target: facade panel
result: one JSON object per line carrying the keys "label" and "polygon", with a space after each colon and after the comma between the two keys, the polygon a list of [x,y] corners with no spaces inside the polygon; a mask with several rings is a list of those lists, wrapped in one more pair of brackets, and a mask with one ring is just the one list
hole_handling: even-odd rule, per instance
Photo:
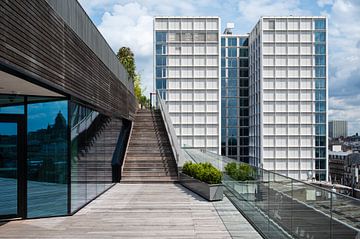
{"label": "facade panel", "polygon": [[[180,130],[176,132],[182,146],[201,148],[217,153],[219,152],[219,136],[220,132],[219,121],[220,108],[219,101],[219,68],[220,64],[219,59],[219,17],[198,17],[194,18],[190,17],[156,17],[154,20],[154,85],[155,89],[161,93],[166,102],[169,107],[169,113],[175,128]],[[161,80],[167,82],[162,84],[156,84]],[[156,49],[165,49],[160,51]]]}

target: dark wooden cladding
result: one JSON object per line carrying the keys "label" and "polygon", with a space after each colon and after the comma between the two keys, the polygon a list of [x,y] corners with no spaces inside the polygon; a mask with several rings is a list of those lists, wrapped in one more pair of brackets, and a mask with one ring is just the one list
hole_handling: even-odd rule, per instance
{"label": "dark wooden cladding", "polygon": [[34,80],[44,85],[48,85],[61,92],[92,106],[96,109],[109,116],[115,116],[133,120],[136,108],[136,101],[133,94],[79,37],[48,4],[45,0],[0,0],[0,64],[8,66],[14,69],[20,69]]}

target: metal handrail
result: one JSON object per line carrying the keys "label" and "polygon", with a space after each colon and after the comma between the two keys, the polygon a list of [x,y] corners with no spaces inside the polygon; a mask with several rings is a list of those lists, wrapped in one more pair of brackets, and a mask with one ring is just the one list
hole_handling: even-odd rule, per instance
{"label": "metal handrail", "polygon": [[184,161],[183,153],[181,148],[177,137],[168,111],[167,106],[165,102],[161,97],[160,91],[158,90],[157,89],[156,96],[156,108],[160,110],[163,121],[165,125],[166,131],[171,145],[172,151],[174,155],[176,163],[177,163],[177,167],[181,167],[183,165]]}

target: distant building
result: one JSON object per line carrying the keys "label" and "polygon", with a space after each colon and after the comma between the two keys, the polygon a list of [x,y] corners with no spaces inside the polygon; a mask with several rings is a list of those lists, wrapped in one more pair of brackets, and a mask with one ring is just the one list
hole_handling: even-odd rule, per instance
{"label": "distant building", "polygon": [[345,152],[339,151],[329,151],[329,177],[331,178],[331,182],[334,183],[341,184],[347,186],[356,188],[360,188],[359,179],[360,157],[360,153],[356,152],[349,151]]}
{"label": "distant building", "polygon": [[333,121],[329,121],[329,137],[332,138],[347,137],[348,135],[348,126],[347,121],[341,120],[331,120]]}

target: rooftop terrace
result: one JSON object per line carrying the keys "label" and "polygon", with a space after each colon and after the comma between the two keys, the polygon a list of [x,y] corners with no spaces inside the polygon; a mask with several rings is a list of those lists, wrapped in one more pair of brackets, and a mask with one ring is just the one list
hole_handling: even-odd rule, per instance
{"label": "rooftop terrace", "polygon": [[0,238],[70,238],[74,239],[83,238],[137,238],[141,237],[152,238],[248,238],[256,239],[261,237],[226,197],[220,202],[209,202],[177,184],[116,184],[116,185],[71,217],[59,217],[16,221],[12,221],[0,226]]}

